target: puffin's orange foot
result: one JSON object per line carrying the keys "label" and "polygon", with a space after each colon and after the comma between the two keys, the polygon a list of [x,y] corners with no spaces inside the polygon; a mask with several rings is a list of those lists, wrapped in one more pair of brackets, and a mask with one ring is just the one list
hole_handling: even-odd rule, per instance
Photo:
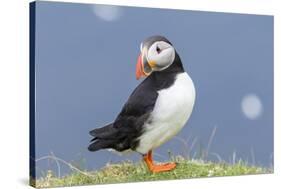
{"label": "puffin's orange foot", "polygon": [[169,171],[175,168],[176,167],[176,163],[168,163],[157,165],[156,166],[153,162],[152,153],[152,151],[149,151],[148,154],[144,155],[144,160],[146,163],[148,168],[151,172],[156,173],[167,171]]}
{"label": "puffin's orange foot", "polygon": [[168,171],[172,170],[176,167],[176,163],[164,163],[166,164],[158,165],[154,165],[151,167],[149,167],[150,171],[154,173],[156,173]]}

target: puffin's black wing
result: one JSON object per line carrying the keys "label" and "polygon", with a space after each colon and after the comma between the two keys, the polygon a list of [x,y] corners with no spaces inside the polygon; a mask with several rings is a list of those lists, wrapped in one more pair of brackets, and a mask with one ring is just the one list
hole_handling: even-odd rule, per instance
{"label": "puffin's black wing", "polygon": [[123,118],[131,117],[138,118],[147,113],[153,110],[156,101],[158,96],[157,89],[155,88],[151,77],[149,77],[145,80],[134,90],[125,104],[122,109],[115,121],[115,124],[118,128],[117,124],[117,121]]}
{"label": "puffin's black wing", "polygon": [[91,151],[96,151],[100,149],[108,148],[112,148],[118,151],[123,151],[129,149],[135,149],[138,144],[137,138],[142,134],[144,122],[149,118],[150,113],[153,109],[158,96],[157,91],[153,84],[152,77],[147,77],[133,92],[117,117],[114,122],[103,127],[90,131],[90,134],[94,137],[88,149]]}

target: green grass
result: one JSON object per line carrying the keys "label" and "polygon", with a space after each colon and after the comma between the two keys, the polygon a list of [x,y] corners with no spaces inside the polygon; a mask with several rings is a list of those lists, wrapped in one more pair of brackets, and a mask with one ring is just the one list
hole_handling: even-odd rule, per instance
{"label": "green grass", "polygon": [[136,163],[129,162],[125,162],[118,164],[108,164],[103,168],[97,171],[85,171],[81,172],[75,171],[68,175],[60,178],[58,178],[50,171],[47,172],[45,177],[36,180],[36,187],[43,188],[47,187],[68,186],[82,185],[97,184],[120,183],[129,182],[150,181],[163,180],[180,179],[193,178],[203,177],[226,176],[244,175],[251,174],[255,174],[272,173],[274,170],[258,167],[250,166],[245,163],[241,161],[233,165],[228,164],[224,163],[219,163],[205,162],[197,160],[187,160],[180,157],[173,158],[177,163],[177,167],[172,171],[154,174],[149,172],[146,167],[142,162]]}

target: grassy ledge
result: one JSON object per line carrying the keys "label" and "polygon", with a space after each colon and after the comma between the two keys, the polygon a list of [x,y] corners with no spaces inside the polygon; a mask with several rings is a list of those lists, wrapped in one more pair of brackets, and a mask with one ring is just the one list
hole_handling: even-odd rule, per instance
{"label": "grassy ledge", "polygon": [[173,159],[179,164],[173,171],[153,174],[148,171],[144,163],[140,163],[125,162],[118,164],[108,164],[103,168],[97,171],[92,171],[74,172],[66,176],[59,178],[55,177],[53,173],[49,170],[44,178],[37,179],[35,183],[38,188],[81,185],[98,184],[120,183],[129,182],[152,181],[161,180],[182,179],[203,177],[226,176],[244,175],[251,174],[258,174],[271,173],[274,171],[272,170],[259,167],[250,166],[245,163],[241,161],[233,165],[228,164],[224,163],[217,163],[205,162],[197,160],[188,160],[178,157]]}

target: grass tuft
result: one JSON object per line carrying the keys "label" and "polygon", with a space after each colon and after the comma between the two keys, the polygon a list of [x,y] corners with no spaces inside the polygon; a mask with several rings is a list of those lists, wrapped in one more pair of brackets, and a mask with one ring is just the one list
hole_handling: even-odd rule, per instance
{"label": "grass tuft", "polygon": [[172,159],[177,163],[177,167],[172,171],[154,174],[149,172],[146,167],[142,162],[137,163],[127,162],[123,162],[119,164],[108,164],[103,168],[97,171],[77,171],[73,172],[66,176],[60,178],[55,176],[52,171],[48,171],[45,177],[36,180],[36,187],[41,188],[51,187],[68,186],[84,185],[95,184],[101,184],[120,183],[129,182],[152,181],[161,180],[182,179],[204,177],[227,176],[231,176],[253,174],[259,174],[270,173],[274,172],[270,169],[246,165],[242,160],[235,164],[219,163],[206,162],[198,160],[187,160],[179,156]]}

